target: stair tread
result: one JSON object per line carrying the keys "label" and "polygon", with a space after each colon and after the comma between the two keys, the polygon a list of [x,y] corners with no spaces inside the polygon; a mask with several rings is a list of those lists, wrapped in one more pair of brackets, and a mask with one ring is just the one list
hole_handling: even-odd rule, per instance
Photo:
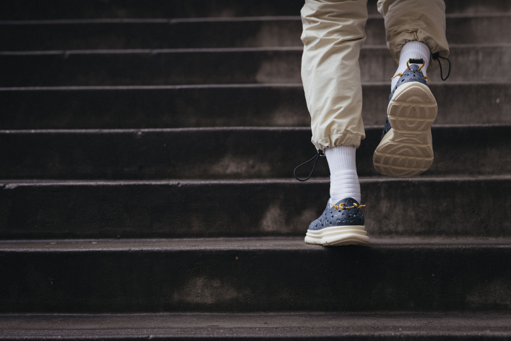
{"label": "stair tread", "polygon": [[[163,89],[192,89],[215,88],[227,89],[238,88],[277,88],[281,87],[288,88],[303,88],[302,83],[240,83],[224,84],[221,83],[217,84],[181,84],[159,85],[95,85],[73,86],[37,86],[15,87],[0,87],[0,91],[56,91],[104,90],[140,90]],[[464,85],[509,85],[511,82],[506,80],[485,81],[473,80],[449,81],[447,82],[440,82],[432,84],[433,87],[446,87]],[[390,82],[361,82],[362,86],[389,86]]]}
{"label": "stair tread", "polygon": [[[6,186],[11,189],[20,186],[50,186],[55,185],[62,186],[66,185],[71,186],[77,185],[82,187],[87,185],[94,186],[100,185],[105,186],[134,185],[178,185],[182,186],[189,185],[212,185],[233,184],[237,185],[248,184],[288,184],[293,183],[301,185],[295,178],[264,178],[262,179],[206,179],[170,179],[148,180],[75,180],[41,179],[28,180],[22,179],[0,179],[0,185]],[[408,178],[400,178],[384,176],[361,176],[359,178],[362,183],[377,182],[430,182],[434,181],[453,182],[478,181],[484,180],[495,181],[507,181],[511,180],[511,174],[500,174],[498,175],[451,175],[423,176]],[[330,183],[329,178],[322,177],[308,179],[307,183]]]}
{"label": "stair tread", "polygon": [[[172,128],[138,128],[102,129],[8,129],[0,130],[0,134],[43,134],[47,133],[56,134],[115,134],[131,134],[134,132],[166,132],[170,133],[174,132],[227,131],[287,131],[311,131],[310,127],[292,126],[283,127],[265,126],[255,127],[247,126],[222,126],[218,127],[194,127]],[[495,124],[434,124],[433,127],[437,129],[463,128],[506,127],[511,127],[511,124],[501,123]],[[369,130],[374,129],[381,129],[384,125],[365,125],[365,129]]]}
{"label": "stair tread", "polygon": [[[78,24],[101,24],[105,23],[124,24],[147,23],[158,23],[167,24],[187,22],[193,23],[208,22],[239,22],[262,21],[301,21],[300,15],[269,15],[267,16],[249,16],[227,17],[204,17],[190,18],[184,17],[180,18],[176,17],[162,18],[92,18],[70,19],[45,19],[23,20],[0,20],[0,25],[31,25]],[[475,18],[498,17],[511,17],[511,13],[484,12],[482,13],[446,13],[446,18]],[[379,14],[369,14],[367,19],[372,20],[376,19],[383,20],[383,17]]]}
{"label": "stair tread", "polygon": [[[103,54],[158,54],[181,53],[198,53],[227,52],[247,52],[297,51],[303,51],[303,46],[271,46],[267,47],[235,47],[193,48],[168,48],[150,49],[146,48],[128,49],[84,49],[62,50],[21,51],[0,51],[0,56],[8,56],[47,55],[60,55]],[[511,43],[494,43],[472,44],[469,43],[465,44],[450,44],[449,48],[475,48],[511,47]],[[381,49],[386,50],[389,48],[385,45],[363,45],[362,50],[368,50]]]}
{"label": "stair tread", "polygon": [[[329,248],[304,243],[303,237],[252,237],[248,238],[195,238],[153,239],[101,239],[37,240],[7,240],[0,241],[0,252],[60,252],[93,251],[165,251],[169,252],[178,251],[190,251],[205,250],[209,251],[220,250],[282,250],[328,252]],[[369,246],[355,246],[366,248],[393,248],[397,249],[410,248],[482,248],[511,248],[511,238],[466,238],[396,237],[386,238],[372,237]]]}
{"label": "stair tread", "polygon": [[460,313],[430,312],[424,313],[412,312],[342,313],[318,312],[273,313],[157,313],[135,314],[0,314],[0,339],[8,336],[34,338],[38,336],[60,336],[70,338],[79,338],[85,336],[89,338],[104,337],[177,336],[181,337],[192,336],[224,337],[235,336],[241,337],[258,336],[274,337],[281,336],[369,336],[446,336],[450,335],[477,336],[511,336],[511,313]]}

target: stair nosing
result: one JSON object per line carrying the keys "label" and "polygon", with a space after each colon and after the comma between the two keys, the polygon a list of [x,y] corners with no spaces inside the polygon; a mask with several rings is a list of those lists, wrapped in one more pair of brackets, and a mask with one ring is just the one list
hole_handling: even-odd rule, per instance
{"label": "stair nosing", "polygon": [[[229,53],[268,52],[298,52],[303,51],[303,46],[290,46],[288,47],[241,47],[219,48],[179,48],[157,49],[89,49],[67,50],[51,50],[29,51],[0,51],[0,56],[54,55],[81,55],[104,54],[163,54],[186,53]],[[484,44],[450,44],[450,49],[463,48],[507,48],[511,47],[511,43],[486,43]],[[377,49],[386,50],[388,49],[386,45],[364,45],[362,49],[370,50]]]}
{"label": "stair nosing", "polygon": [[[268,337],[285,334],[311,335],[335,334],[344,336],[383,335],[397,337],[401,335],[435,336],[452,335],[474,336],[511,335],[509,328],[511,314],[490,312],[424,312],[410,311],[396,312],[392,311],[358,312],[332,312],[298,311],[296,312],[231,312],[227,313],[195,312],[153,313],[55,313],[24,313],[0,314],[0,339],[10,336],[22,338],[35,338],[40,335],[55,337],[55,331],[70,338],[112,337],[127,336],[137,337],[153,335],[174,335],[182,337],[184,333],[196,334],[201,333],[206,335],[217,334],[226,337],[225,333],[240,333],[245,336],[256,335]],[[21,337],[18,332],[24,332]]]}
{"label": "stair nosing", "polygon": [[[0,241],[0,252],[92,252],[155,251],[175,252],[188,251],[243,251],[260,250],[330,252],[331,248],[307,244],[303,241],[303,237],[242,237],[220,238],[152,238],[142,239],[138,238],[114,239],[48,239],[4,240]],[[466,237],[456,238],[408,237],[392,237],[388,238],[372,237],[370,243],[364,246],[352,246],[352,248],[363,249],[413,249],[417,248],[428,249],[435,249],[470,248],[474,249],[489,248],[511,248],[511,237],[497,238]]]}
{"label": "stair nosing", "polygon": [[[97,86],[93,85],[79,86],[38,86],[16,87],[0,87],[0,92],[15,91],[69,91],[118,90],[175,90],[188,89],[192,90],[197,89],[221,89],[244,88],[303,88],[302,83],[236,83],[220,84],[191,84],[169,85],[101,85]],[[458,86],[487,85],[511,85],[510,81],[501,80],[503,81],[450,81],[447,83],[436,83],[431,86],[438,87]],[[362,87],[383,86],[389,86],[391,82],[362,82]]]}
{"label": "stair nosing", "polygon": [[[92,129],[24,129],[0,130],[0,134],[89,134],[122,134],[145,133],[166,133],[189,132],[208,132],[212,131],[216,132],[221,131],[229,132],[244,131],[302,131],[310,131],[311,127],[301,126],[280,127],[270,126],[219,126],[217,127],[198,127],[176,128],[144,128],[98,129],[90,128]],[[505,128],[511,128],[511,124],[504,124],[440,124],[431,126],[434,130],[451,129],[490,128],[494,127]],[[382,129],[383,125],[366,125],[364,130],[377,130]]]}
{"label": "stair nosing", "polygon": [[[190,23],[241,22],[280,21],[300,21],[302,16],[253,16],[231,17],[209,17],[187,18],[104,18],[76,19],[22,20],[0,20],[0,25],[11,25],[15,26],[28,25],[63,25],[86,24],[167,24]],[[505,17],[511,17],[511,13],[452,13],[446,14],[446,19],[453,18],[482,18]],[[371,14],[367,16],[369,20],[384,20],[380,14]]]}

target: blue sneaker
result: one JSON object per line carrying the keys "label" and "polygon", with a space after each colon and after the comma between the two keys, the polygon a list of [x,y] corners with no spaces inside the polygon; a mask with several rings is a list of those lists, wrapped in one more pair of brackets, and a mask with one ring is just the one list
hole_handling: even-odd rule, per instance
{"label": "blue sneaker", "polygon": [[305,237],[305,242],[311,244],[318,244],[327,246],[342,245],[350,245],[367,244],[369,239],[365,230],[364,221],[364,215],[360,209],[366,205],[360,205],[354,198],[346,198],[339,201],[337,204],[333,205],[329,202],[322,215],[317,219],[311,223]]}
{"label": "blue sneaker", "polygon": [[423,59],[410,59],[407,64],[408,68],[403,74],[397,74],[401,77],[390,95],[387,111],[387,119],[380,142],[373,155],[373,164],[377,171],[385,175],[399,177],[410,177],[420,174],[428,169],[432,164],[434,159],[431,131],[431,127],[437,115],[437,103],[428,85],[428,79],[423,74],[421,69],[424,65]]}

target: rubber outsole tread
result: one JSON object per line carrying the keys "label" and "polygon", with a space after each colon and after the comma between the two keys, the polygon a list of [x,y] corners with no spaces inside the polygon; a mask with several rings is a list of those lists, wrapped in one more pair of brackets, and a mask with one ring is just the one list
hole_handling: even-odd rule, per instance
{"label": "rubber outsole tread", "polygon": [[376,170],[382,174],[395,177],[409,177],[421,174],[432,166],[434,158],[431,131],[431,127],[437,115],[437,103],[428,86],[418,82],[411,82],[402,85],[396,91],[388,106],[387,113],[391,128],[381,141],[373,156],[373,163]]}

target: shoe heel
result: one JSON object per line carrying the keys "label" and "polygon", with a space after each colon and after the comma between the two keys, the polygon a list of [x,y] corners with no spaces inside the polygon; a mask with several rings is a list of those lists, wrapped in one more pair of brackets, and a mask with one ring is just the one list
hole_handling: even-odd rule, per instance
{"label": "shoe heel", "polygon": [[431,131],[431,127],[437,115],[437,103],[428,86],[418,82],[412,82],[403,85],[397,89],[390,102],[387,111],[390,124],[392,128],[384,137],[375,151],[373,158],[374,167],[381,174],[397,177],[411,177],[422,173],[431,167],[434,158]]}
{"label": "shoe heel", "polygon": [[425,85],[417,82],[412,82],[401,86],[397,90],[389,104],[387,111],[391,126],[395,129],[411,131],[426,131],[430,129],[437,115],[437,104],[435,99],[429,88]]}
{"label": "shoe heel", "polygon": [[420,174],[428,169],[432,165],[434,158],[432,144],[431,131],[419,132],[402,131],[391,129],[384,138],[376,150],[373,156],[373,163],[377,171],[385,175],[397,177],[410,177]]}

